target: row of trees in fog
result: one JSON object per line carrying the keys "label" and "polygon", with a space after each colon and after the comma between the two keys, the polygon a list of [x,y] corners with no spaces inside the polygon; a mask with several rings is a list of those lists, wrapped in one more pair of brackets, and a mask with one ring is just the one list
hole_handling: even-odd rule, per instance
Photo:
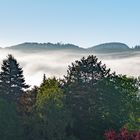
{"label": "row of trees in fog", "polygon": [[29,86],[25,82],[23,71],[16,59],[12,55],[8,55],[7,59],[3,60],[0,75],[0,139],[3,140],[75,140],[127,140],[129,139],[136,140],[140,139],[140,109],[139,86],[140,83],[139,78],[129,77],[125,75],[118,75],[112,72],[94,56],[89,56],[76,61],[68,67],[67,75],[62,79],[51,78],[44,76],[39,87],[35,87],[29,90]]}

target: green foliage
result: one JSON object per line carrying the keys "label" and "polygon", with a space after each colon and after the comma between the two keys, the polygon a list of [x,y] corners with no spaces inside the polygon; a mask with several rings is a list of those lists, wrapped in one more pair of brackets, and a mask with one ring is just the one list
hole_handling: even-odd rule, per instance
{"label": "green foliage", "polygon": [[137,80],[133,78],[128,78],[125,76],[118,75],[120,76],[115,75],[115,73],[110,74],[110,70],[106,69],[106,66],[101,64],[101,62],[98,62],[97,58],[93,56],[89,56],[87,59],[83,58],[79,61],[73,62],[71,67],[69,67],[68,73],[64,81],[63,87],[66,94],[66,103],[70,109],[72,113],[75,120],[73,130],[73,134],[81,140],[90,139],[102,139],[105,130],[110,128],[119,129],[126,124],[129,118],[129,114],[134,110],[131,107],[137,96],[138,91],[138,87]]}
{"label": "green foliage", "polygon": [[115,81],[114,79],[115,83],[114,81],[114,86],[117,86],[120,93],[120,95],[122,95],[121,99],[122,99],[123,106],[124,107],[120,106],[120,111],[118,112],[123,112],[122,116],[120,116],[119,120],[121,121],[123,118],[124,120],[125,125],[124,126],[128,128],[128,129],[132,131],[139,130],[140,128],[139,126],[140,122],[139,117],[140,119],[140,100],[138,96],[139,94],[139,80],[135,78],[131,77],[127,77],[124,75],[120,75],[118,76],[117,77]]}
{"label": "green foliage", "polygon": [[136,102],[133,102],[133,104],[131,104],[131,110],[128,121],[126,124],[127,129],[131,131],[139,131],[140,129],[140,98],[136,98],[138,99],[134,101]]}
{"label": "green foliage", "polygon": [[[89,85],[92,86],[102,79],[103,78],[111,76],[110,71],[110,69],[106,69],[106,65],[102,65],[101,61],[99,62],[98,63],[98,59],[97,57],[92,55],[93,56],[88,56],[85,60],[84,56],[80,61],[76,60],[74,64],[73,62],[71,67],[70,65],[69,68],[67,72],[67,76],[65,76],[65,82],[70,85],[70,84],[74,83],[76,84],[80,84],[85,83],[85,86],[89,86]],[[88,82],[88,85],[87,84]]]}
{"label": "green foliage", "polygon": [[[59,81],[55,78],[49,78],[48,80],[44,74],[43,82],[39,87],[35,87],[30,90],[24,90],[29,87],[25,83],[23,72],[16,60],[12,55],[8,55],[7,59],[3,61],[2,68],[0,75],[0,138],[2,140],[24,140],[22,139],[31,140],[98,140],[102,140],[104,135],[105,131],[110,129],[117,130],[125,126],[129,131],[140,130],[140,109],[139,86],[140,80],[133,77],[128,77],[124,75],[116,75],[115,73],[111,73],[109,69],[104,65],[94,56],[83,57],[80,61],[75,61],[69,68],[67,74],[63,80]],[[16,103],[12,102],[16,100]]]}
{"label": "green foliage", "polygon": [[18,116],[17,115],[16,108],[14,104],[11,104],[6,101],[5,100],[0,98],[0,139],[3,140],[22,140],[23,138],[21,123]]}
{"label": "green foliage", "polygon": [[36,137],[40,138],[39,139],[58,140],[65,140],[66,136],[66,130],[65,132],[66,127],[68,124],[71,125],[70,114],[68,110],[67,111],[63,103],[64,96],[62,91],[59,87],[59,82],[54,78],[52,79],[48,79],[44,81],[46,82],[42,84],[40,88],[37,96],[36,107],[36,114],[35,114],[38,121],[37,126],[35,126],[35,131],[38,132]]}
{"label": "green foliage", "polygon": [[22,69],[17,62],[17,61],[12,55],[8,55],[7,59],[4,60],[1,68],[2,70],[0,74],[0,89],[1,93],[4,93],[1,95],[7,99],[9,99],[9,101],[13,100],[17,100],[18,97],[22,94],[24,89],[28,88],[29,86],[25,84],[24,76],[23,75],[23,71]]}
{"label": "green foliage", "polygon": [[34,86],[31,90],[28,90],[24,92],[23,93],[20,97],[18,101],[18,109],[17,107],[19,114],[23,117],[24,117],[32,115],[33,111],[34,111],[34,107],[36,102],[37,93],[38,91],[38,87]]}
{"label": "green foliage", "polygon": [[61,101],[63,96],[63,92],[62,91],[59,87],[59,82],[54,78],[52,79],[45,80],[45,83],[42,84],[39,90],[37,97],[37,102],[36,102],[38,109],[43,109],[42,106],[43,108],[44,104],[53,105],[57,107],[57,108],[61,108],[62,106],[62,101]]}

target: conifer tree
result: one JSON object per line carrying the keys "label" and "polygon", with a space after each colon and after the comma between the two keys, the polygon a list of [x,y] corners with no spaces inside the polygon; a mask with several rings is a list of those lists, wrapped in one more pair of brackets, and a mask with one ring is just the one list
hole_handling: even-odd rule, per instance
{"label": "conifer tree", "polygon": [[91,55],[86,58],[82,58],[80,61],[78,60],[70,66],[67,72],[67,77],[66,75],[63,83],[62,81],[62,87],[66,96],[66,105],[68,109],[70,109],[73,115],[74,123],[72,129],[74,135],[81,140],[90,139],[98,140],[102,138],[104,131],[111,128],[118,129],[124,125],[125,125],[129,117],[129,111],[132,112],[131,106],[133,101],[136,97],[138,90],[137,81],[133,78],[127,78],[126,76],[118,75],[110,72],[110,69],[107,69],[105,64],[104,66],[96,57]]}
{"label": "conifer tree", "polygon": [[1,65],[1,70],[2,70],[0,74],[0,92],[4,98],[5,98],[11,101],[13,100],[17,100],[17,99],[24,91],[24,90],[28,88],[29,86],[25,84],[25,80],[23,75],[23,71],[16,59],[10,54],[11,55],[8,55],[7,59],[3,60],[2,67]]}

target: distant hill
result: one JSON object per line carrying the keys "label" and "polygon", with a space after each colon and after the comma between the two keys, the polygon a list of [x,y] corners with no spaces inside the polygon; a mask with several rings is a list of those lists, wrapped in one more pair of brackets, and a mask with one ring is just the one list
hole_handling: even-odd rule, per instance
{"label": "distant hill", "polygon": [[16,50],[14,49],[19,50],[44,50],[45,49],[52,50],[56,49],[54,50],[59,49],[81,49],[77,46],[72,44],[67,44],[55,43],[57,44],[49,43],[33,43],[28,42],[24,43],[8,47],[5,49],[12,49]]}
{"label": "distant hill", "polygon": [[94,46],[94,47],[89,48],[90,51],[101,52],[105,53],[106,52],[116,52],[129,51],[130,49],[126,44],[117,42],[112,42],[114,43],[106,43]]}
{"label": "distant hill", "polygon": [[128,45],[124,44],[125,43],[115,42],[101,44],[88,48],[82,48],[76,45],[72,44],[68,44],[56,43],[57,44],[51,43],[39,43],[31,42],[27,42],[25,43],[24,43],[8,47],[4,48],[5,49],[16,50],[30,52],[28,53],[33,52],[35,52],[51,50],[53,51],[54,50],[61,51],[65,50],[73,52],[75,51],[81,53],[81,52],[94,53],[110,53],[119,52],[117,53],[124,52],[136,52],[140,51],[140,46],[138,45],[133,48],[129,48]]}

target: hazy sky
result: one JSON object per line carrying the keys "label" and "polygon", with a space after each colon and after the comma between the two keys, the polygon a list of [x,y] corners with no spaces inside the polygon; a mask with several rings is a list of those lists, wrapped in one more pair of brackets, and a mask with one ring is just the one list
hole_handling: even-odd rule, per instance
{"label": "hazy sky", "polygon": [[123,42],[131,46],[135,45],[140,44],[140,0],[0,0],[0,46],[2,47],[24,42],[54,42],[73,43],[82,47],[89,47],[100,43],[116,41]]}

